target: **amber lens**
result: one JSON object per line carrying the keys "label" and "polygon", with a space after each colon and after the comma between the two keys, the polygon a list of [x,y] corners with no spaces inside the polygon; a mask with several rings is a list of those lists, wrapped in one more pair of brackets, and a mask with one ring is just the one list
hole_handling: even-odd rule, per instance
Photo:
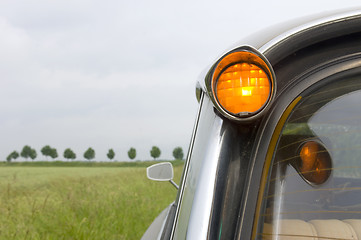
{"label": "amber lens", "polygon": [[329,177],[331,173],[332,163],[331,158],[328,152],[323,145],[315,141],[308,141],[301,147],[300,154],[300,160],[298,168],[303,177],[309,182],[315,184],[321,184],[325,182]]}
{"label": "amber lens", "polygon": [[216,95],[219,102],[222,107],[233,114],[244,113],[253,113],[261,109],[269,99],[271,90],[270,81],[265,71],[256,65],[251,63],[241,62],[232,65],[226,68],[220,75],[217,81],[216,88]]}

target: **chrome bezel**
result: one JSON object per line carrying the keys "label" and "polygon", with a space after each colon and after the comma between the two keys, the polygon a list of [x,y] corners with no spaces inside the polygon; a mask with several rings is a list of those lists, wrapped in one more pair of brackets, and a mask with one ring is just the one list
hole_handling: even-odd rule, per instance
{"label": "chrome bezel", "polygon": [[[268,107],[274,98],[276,90],[276,85],[275,74],[271,65],[267,59],[258,51],[254,48],[250,46],[241,46],[230,51],[223,55],[211,68],[206,77],[205,82],[207,92],[213,103],[216,109],[224,116],[231,120],[240,122],[251,121],[261,116]],[[251,113],[243,113],[243,112],[235,114],[228,111],[224,108],[222,106],[219,102],[216,96],[216,91],[215,86],[219,76],[215,76],[215,72],[218,66],[224,58],[228,56],[233,53],[237,53],[238,52],[246,52],[251,53],[255,55],[261,59],[267,67],[266,72],[270,79],[270,87],[271,85],[270,95],[267,101],[258,111]]]}

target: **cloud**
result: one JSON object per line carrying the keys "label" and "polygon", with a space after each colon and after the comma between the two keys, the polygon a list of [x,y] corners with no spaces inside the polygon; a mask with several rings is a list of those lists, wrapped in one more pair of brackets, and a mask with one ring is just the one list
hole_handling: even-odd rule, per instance
{"label": "cloud", "polygon": [[5,0],[0,2],[0,85],[0,133],[0,160],[15,149],[20,150],[24,144],[35,145],[38,149],[47,144],[60,148],[72,147],[79,154],[91,145],[98,152],[97,159],[103,159],[108,148],[112,147],[126,159],[126,151],[132,146],[137,148],[140,159],[148,158],[151,145],[158,145],[163,151],[163,158],[171,158],[171,150],[179,145],[186,149],[189,142],[197,107],[194,91],[195,83],[199,73],[228,47],[243,37],[275,23],[306,14],[337,7],[340,3],[325,1],[305,1],[294,8],[294,3],[260,1],[257,6],[236,1],[187,1],[178,2],[162,0],[148,1],[93,1],[77,0],[55,1],[37,0],[29,2],[25,0],[15,1]]}

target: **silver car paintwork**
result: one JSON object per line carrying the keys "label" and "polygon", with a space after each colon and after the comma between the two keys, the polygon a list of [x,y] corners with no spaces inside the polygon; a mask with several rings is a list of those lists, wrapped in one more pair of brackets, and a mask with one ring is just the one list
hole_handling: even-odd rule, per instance
{"label": "silver car paintwork", "polygon": [[164,228],[167,217],[173,203],[170,205],[160,213],[157,217],[152,223],[147,230],[143,235],[141,239],[142,240],[151,240],[149,239],[155,240],[159,240],[161,239],[162,231]]}
{"label": "silver car paintwork", "polygon": [[214,188],[216,177],[216,171],[218,162],[219,150],[221,146],[220,142],[222,141],[220,132],[223,120],[214,113],[213,109],[213,105],[211,101],[208,97],[204,97],[202,105],[203,105],[199,120],[203,123],[198,128],[194,144],[194,149],[189,161],[189,169],[184,186],[185,188],[181,203],[179,207],[179,214],[177,223],[172,236],[176,239],[206,239],[208,231],[208,224],[210,217],[214,192]]}
{"label": "silver car paintwork", "polygon": [[[203,135],[200,140],[196,139],[194,149],[188,157],[186,163],[186,167],[183,182],[181,187],[177,211],[172,232],[171,239],[196,239],[198,240],[207,239],[210,222],[213,201],[216,196],[214,191],[215,185],[219,151],[222,146],[222,140],[220,132],[223,120],[214,113],[211,101],[207,95],[203,100],[208,107],[202,107],[206,112],[202,112],[200,117],[202,122],[195,135]],[[265,41],[261,41],[246,40],[246,42],[257,49],[262,53],[266,53],[282,42],[301,32],[327,24],[332,24],[352,18],[361,17],[361,11],[356,11],[351,13],[341,14],[312,22],[293,29],[281,35],[276,31]],[[206,76],[204,75],[198,86],[198,91],[201,90],[205,93],[207,92],[204,82]]]}

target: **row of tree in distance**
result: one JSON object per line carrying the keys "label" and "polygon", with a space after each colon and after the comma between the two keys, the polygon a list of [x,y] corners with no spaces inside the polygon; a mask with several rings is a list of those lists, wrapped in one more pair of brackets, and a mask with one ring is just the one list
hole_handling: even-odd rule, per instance
{"label": "row of tree in distance", "polygon": [[[15,160],[20,157],[24,158],[25,160],[29,159],[29,158],[33,160],[37,158],[37,154],[36,150],[27,145],[23,147],[20,153],[16,151],[11,152],[6,158],[7,162],[12,162],[10,161]],[[50,157],[54,159],[58,157],[58,153],[56,148],[53,148],[46,144],[40,151],[46,158]],[[72,149],[68,148],[64,150],[63,155],[64,158],[70,160],[74,160],[78,157]],[[83,153],[83,157],[89,161],[95,158],[95,150],[90,147]],[[157,146],[153,146],[150,152],[150,156],[155,160],[161,156],[161,150]],[[176,147],[173,151],[173,157],[176,159],[182,160],[184,156],[182,147]],[[129,159],[134,160],[136,157],[136,149],[132,147],[127,151]],[[113,160],[115,156],[115,153],[113,149],[109,149],[107,155],[108,160]]]}

